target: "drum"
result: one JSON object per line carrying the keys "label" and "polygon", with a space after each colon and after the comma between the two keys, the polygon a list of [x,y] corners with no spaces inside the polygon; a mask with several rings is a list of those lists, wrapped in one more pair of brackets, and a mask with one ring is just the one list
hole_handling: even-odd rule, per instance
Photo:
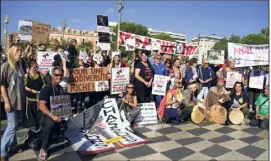
{"label": "drum", "polygon": [[244,119],[244,115],[242,111],[241,110],[233,109],[229,114],[229,119],[231,123],[237,125],[242,123]]}
{"label": "drum", "polygon": [[205,109],[201,107],[200,107],[197,105],[196,104],[193,108],[193,110],[191,114],[191,119],[193,123],[198,124],[199,124],[204,121],[205,115]]}
{"label": "drum", "polygon": [[210,109],[211,110],[206,111],[206,115],[205,119],[211,122],[218,124],[224,124],[227,119],[227,112],[225,108],[220,105],[214,104],[216,105],[211,106]]}

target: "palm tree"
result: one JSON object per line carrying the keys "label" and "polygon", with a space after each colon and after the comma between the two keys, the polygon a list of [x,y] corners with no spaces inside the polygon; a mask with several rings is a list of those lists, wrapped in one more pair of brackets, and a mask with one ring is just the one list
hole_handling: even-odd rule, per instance
{"label": "palm tree", "polygon": [[88,41],[90,42],[82,43],[76,47],[78,51],[82,50],[80,51],[86,51],[91,52],[91,51],[93,48],[92,42]]}

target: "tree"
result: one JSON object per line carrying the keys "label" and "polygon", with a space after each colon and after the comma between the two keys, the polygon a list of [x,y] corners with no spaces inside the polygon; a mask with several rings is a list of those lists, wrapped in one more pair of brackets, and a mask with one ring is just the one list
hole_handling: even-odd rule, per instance
{"label": "tree", "polygon": [[164,40],[169,41],[175,42],[176,40],[176,39],[167,34],[162,33],[160,34],[159,34],[151,36],[152,38]]}
{"label": "tree", "polygon": [[93,48],[93,46],[91,42],[85,42],[87,43],[82,43],[76,47],[78,51],[83,50],[81,51],[86,51],[90,52]]}
{"label": "tree", "polygon": [[262,34],[268,38],[269,38],[269,28],[267,26],[265,29],[264,27],[261,31],[261,35]]}
{"label": "tree", "polygon": [[268,37],[264,36],[266,35],[260,34],[249,34],[245,36],[241,39],[241,43],[244,44],[256,45],[265,44],[269,44],[269,40]]}
{"label": "tree", "polygon": [[[149,36],[148,33],[148,28],[145,26],[138,24],[130,22],[122,22],[120,25],[120,29],[121,31],[135,34],[143,36]],[[113,34],[111,35],[112,37],[112,42],[113,50],[116,50],[117,45],[118,29],[118,25],[113,28]]]}
{"label": "tree", "polygon": [[240,37],[235,35],[231,35],[229,39],[228,40],[229,42],[236,43],[240,43],[241,39]]}
{"label": "tree", "polygon": [[213,47],[214,50],[224,50],[225,52],[226,57],[228,54],[228,45],[227,45],[229,41],[226,37],[225,37],[221,39],[217,42],[215,44]]}

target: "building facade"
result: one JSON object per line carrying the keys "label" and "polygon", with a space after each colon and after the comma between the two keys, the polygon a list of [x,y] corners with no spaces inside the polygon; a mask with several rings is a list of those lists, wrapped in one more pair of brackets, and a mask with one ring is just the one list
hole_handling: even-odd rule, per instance
{"label": "building facade", "polygon": [[223,38],[221,37],[219,37],[214,34],[212,35],[200,35],[197,37],[192,39],[189,45],[192,46],[199,46],[199,53],[202,54],[207,54],[207,51],[212,49],[216,42],[217,42],[221,39]]}

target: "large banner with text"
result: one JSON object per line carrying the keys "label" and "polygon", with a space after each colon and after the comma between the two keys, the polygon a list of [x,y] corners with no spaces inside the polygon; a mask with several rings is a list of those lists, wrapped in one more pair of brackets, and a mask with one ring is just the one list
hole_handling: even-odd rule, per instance
{"label": "large banner with text", "polygon": [[[146,36],[142,36],[130,33],[120,31],[119,34],[119,46],[123,46],[126,47],[126,50],[131,51],[135,48],[137,49],[148,50],[148,51],[153,50],[158,50],[162,53],[174,54],[176,50],[176,42],[172,42],[164,40],[154,39],[156,38],[151,38]],[[131,40],[136,39],[133,41]],[[134,42],[135,44],[132,43]]]}
{"label": "large banner with text", "polygon": [[244,44],[228,43],[228,54],[229,58],[235,60],[236,64],[235,67],[257,66],[260,65],[268,65],[269,63],[269,59],[268,55],[269,51],[269,46],[268,44],[260,45],[248,45]]}
{"label": "large banner with text", "polygon": [[95,91],[108,91],[109,89],[109,84],[108,82],[106,72],[107,74],[107,68],[105,67],[101,68],[86,68],[82,69],[80,68],[70,69],[69,72],[68,81],[67,85],[68,93],[88,92]]}
{"label": "large banner with text", "polygon": [[117,104],[115,99],[105,99],[97,104],[74,117],[69,123],[68,127],[69,127],[65,134],[70,141],[71,141],[71,145],[75,151],[79,151],[83,155],[99,153],[124,147],[132,146],[149,141],[146,137],[130,128],[130,124],[125,118],[121,117]]}

